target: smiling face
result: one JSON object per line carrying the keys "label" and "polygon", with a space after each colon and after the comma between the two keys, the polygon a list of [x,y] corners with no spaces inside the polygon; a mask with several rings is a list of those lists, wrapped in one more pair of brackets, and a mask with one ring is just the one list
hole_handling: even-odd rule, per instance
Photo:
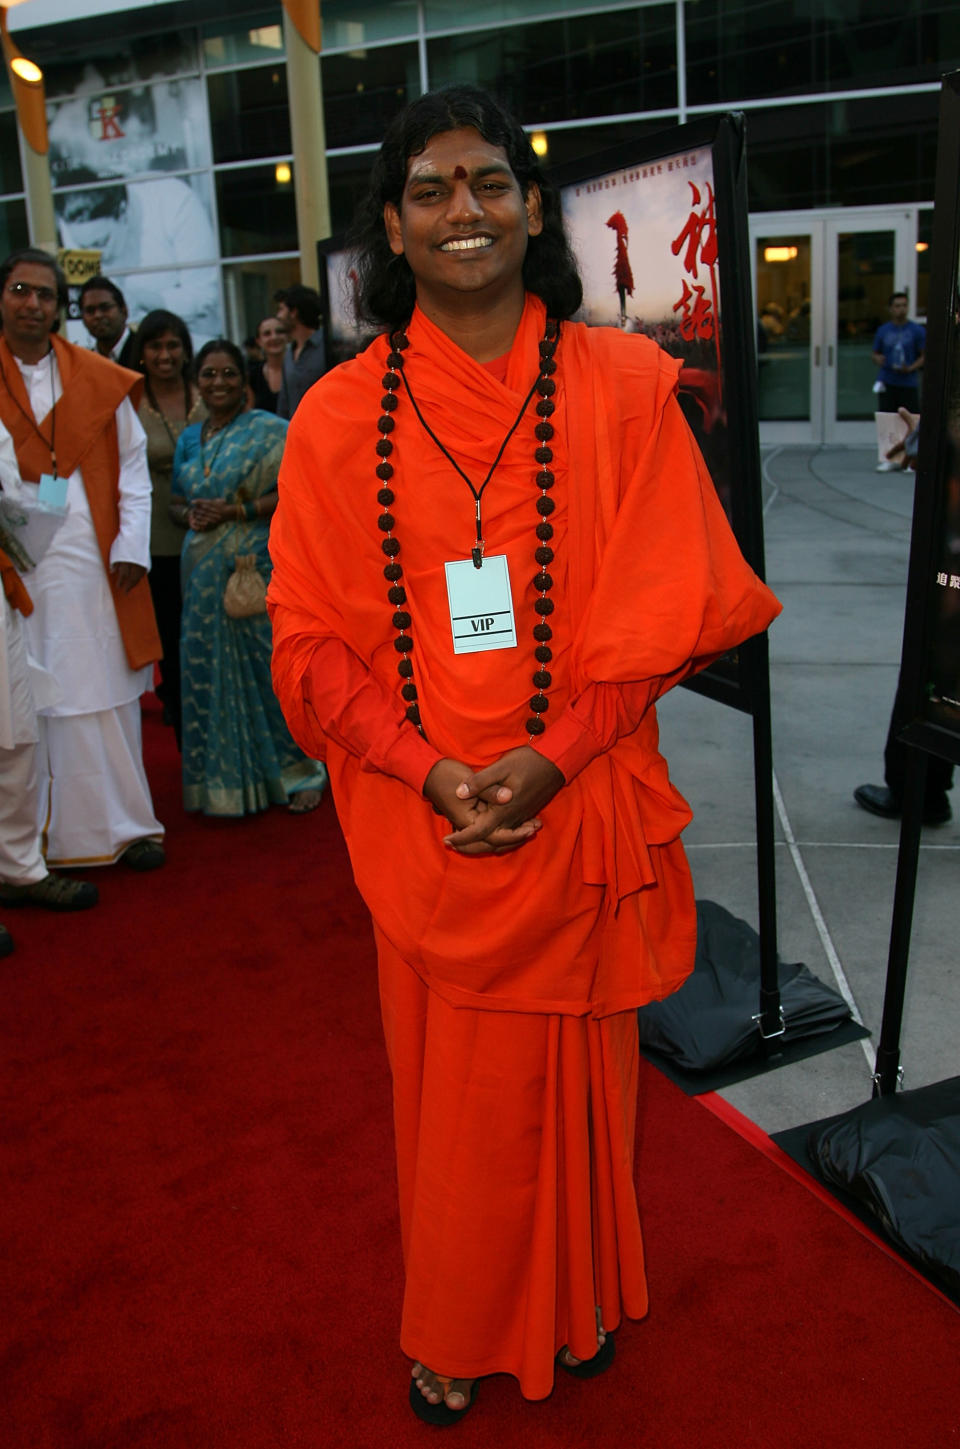
{"label": "smiling face", "polygon": [[142,361],[145,372],[153,380],[164,382],[180,377],[182,373],[184,360],[184,350],[182,340],[175,332],[169,330],[142,344]]}
{"label": "smiling face", "polygon": [[244,399],[244,380],[233,355],[224,351],[212,351],[204,357],[198,375],[199,391],[211,417],[215,420],[232,414],[240,408]]}
{"label": "smiling face", "polygon": [[285,328],[277,318],[266,318],[260,324],[257,330],[257,341],[265,357],[279,357],[286,349],[288,338]]}
{"label": "smiling face", "polygon": [[54,271],[41,263],[19,262],[13,268],[0,295],[0,318],[5,339],[15,355],[28,364],[37,363],[49,349],[49,338],[58,310],[57,279]]}
{"label": "smiling face", "polygon": [[508,300],[512,305],[523,296],[522,268],[529,238],[542,230],[540,193],[534,185],[524,198],[503,148],[489,144],[474,128],[463,128],[434,135],[422,152],[409,158],[405,185],[399,207],[387,202],[384,218],[391,251],[405,257],[416,279],[418,303],[427,310],[447,308],[466,294],[482,294],[486,305]]}

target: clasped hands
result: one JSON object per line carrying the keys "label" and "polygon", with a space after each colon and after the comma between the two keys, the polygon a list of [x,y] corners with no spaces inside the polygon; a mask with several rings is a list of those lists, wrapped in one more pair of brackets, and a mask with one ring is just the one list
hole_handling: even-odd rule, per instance
{"label": "clasped hands", "polygon": [[189,526],[195,531],[209,531],[224,522],[236,520],[236,503],[225,499],[203,498],[192,501],[189,506],[188,517]]}
{"label": "clasped hands", "polygon": [[449,821],[453,828],[443,843],[464,856],[501,854],[518,848],[533,838],[543,826],[537,814],[565,783],[563,772],[538,752],[525,744],[507,752],[491,765],[477,771],[454,759],[446,758],[436,762],[427,777],[422,791],[436,811]]}

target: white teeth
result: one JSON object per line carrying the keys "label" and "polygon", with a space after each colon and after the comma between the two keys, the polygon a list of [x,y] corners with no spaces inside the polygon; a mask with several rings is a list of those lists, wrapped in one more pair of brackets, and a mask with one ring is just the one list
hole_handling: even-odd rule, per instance
{"label": "white teeth", "polygon": [[487,237],[474,237],[461,240],[455,240],[442,244],[440,249],[444,251],[461,251],[485,248],[492,245],[492,239]]}

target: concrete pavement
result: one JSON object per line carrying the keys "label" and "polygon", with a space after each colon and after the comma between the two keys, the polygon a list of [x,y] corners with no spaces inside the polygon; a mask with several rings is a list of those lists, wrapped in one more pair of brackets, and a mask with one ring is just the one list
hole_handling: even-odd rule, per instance
{"label": "concrete pavement", "polygon": [[[778,939],[781,959],[805,962],[815,974],[850,993],[873,1039],[840,1047],[725,1089],[723,1096],[769,1133],[852,1108],[869,1097],[883,998],[900,825],[870,815],[855,804],[851,792],[861,782],[883,783],[883,746],[898,673],[915,476],[908,473],[877,474],[872,450],[835,447],[784,447],[763,455],[767,578],[785,608],[771,630],[771,677],[777,824]],[[685,836],[698,898],[711,898],[757,927],[756,859],[751,721],[738,712],[684,690],[675,690],[660,707],[662,742],[674,780],[696,812]],[[953,822],[923,831],[902,1044],[905,1089],[960,1073],[960,795],[952,792]]]}

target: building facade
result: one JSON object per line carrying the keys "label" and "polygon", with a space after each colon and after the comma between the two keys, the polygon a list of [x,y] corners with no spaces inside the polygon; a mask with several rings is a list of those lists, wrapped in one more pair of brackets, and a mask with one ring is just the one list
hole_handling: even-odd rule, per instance
{"label": "building facade", "polygon": [[[932,219],[939,77],[960,65],[960,9],[955,0],[565,0],[358,0],[322,0],[323,51],[320,57],[333,231],[347,228],[385,124],[398,109],[428,88],[466,80],[493,89],[545,144],[547,164],[577,160],[698,117],[736,109],[746,113],[754,295],[765,333],[760,363],[760,414],[767,440],[855,441],[865,437],[872,412],[870,342],[895,287],[908,291],[913,315],[924,315]],[[64,246],[102,249],[104,270],[123,286],[134,317],[159,304],[183,314],[198,339],[223,331],[241,341],[272,308],[272,293],[299,274],[282,6],[255,0],[30,0],[10,11],[10,28],[20,49],[44,69],[57,226]],[[4,77],[0,82],[0,251],[27,244],[29,224],[13,102]]]}

